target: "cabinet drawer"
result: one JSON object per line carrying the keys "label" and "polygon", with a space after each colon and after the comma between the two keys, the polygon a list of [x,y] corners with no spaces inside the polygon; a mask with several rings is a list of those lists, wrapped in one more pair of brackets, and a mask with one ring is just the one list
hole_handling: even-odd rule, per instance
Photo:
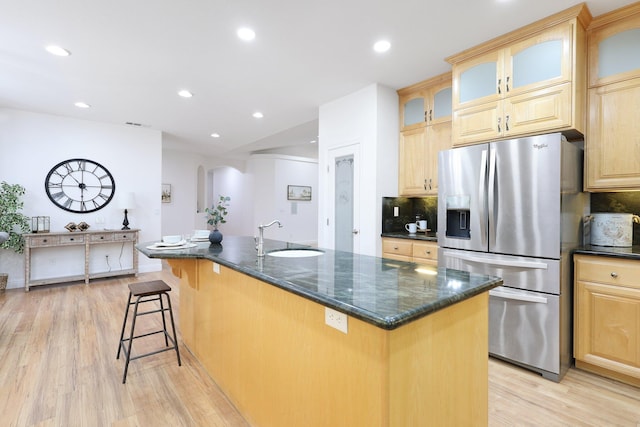
{"label": "cabinet drawer", "polygon": [[113,238],[114,241],[134,241],[135,239],[135,232],[122,232],[120,233],[114,233]]}
{"label": "cabinet drawer", "polygon": [[412,256],[415,258],[425,259],[432,260],[437,260],[437,244],[433,243],[419,243],[413,242],[413,249]]}
{"label": "cabinet drawer", "polygon": [[91,234],[90,241],[93,242],[99,242],[106,241],[104,242],[113,241],[113,233],[99,233],[95,234]]}
{"label": "cabinet drawer", "polygon": [[84,243],[85,236],[84,235],[76,234],[68,234],[70,235],[65,235],[59,236],[59,240],[60,244],[80,244]]}
{"label": "cabinet drawer", "polygon": [[383,253],[386,253],[398,255],[412,256],[412,249],[413,243],[410,241],[405,241],[397,239],[392,240],[386,239],[383,242]]}
{"label": "cabinet drawer", "polygon": [[615,259],[610,257],[582,256],[576,255],[575,260],[577,280],[581,281],[594,282],[616,285],[640,289],[640,262],[631,260],[619,259]]}
{"label": "cabinet drawer", "polygon": [[58,245],[59,241],[59,236],[39,236],[37,237],[29,237],[29,243],[30,247],[38,247],[53,246]]}

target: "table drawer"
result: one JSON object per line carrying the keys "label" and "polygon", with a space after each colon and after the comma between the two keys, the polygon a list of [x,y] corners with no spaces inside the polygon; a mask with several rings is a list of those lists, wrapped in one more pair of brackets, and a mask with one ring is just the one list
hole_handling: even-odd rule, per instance
{"label": "table drawer", "polygon": [[134,241],[136,236],[136,232],[122,232],[120,233],[114,233],[114,240],[117,241]]}
{"label": "table drawer", "polygon": [[39,236],[35,237],[29,237],[29,247],[39,247],[54,246],[59,244],[59,236]]}
{"label": "table drawer", "polygon": [[67,235],[63,235],[59,236],[59,240],[60,244],[80,244],[84,243],[85,239],[85,236],[80,234],[71,234]]}
{"label": "table drawer", "polygon": [[437,260],[437,243],[425,243],[419,242],[421,243],[413,242],[413,250],[412,255],[414,258],[418,258],[432,260]]}
{"label": "table drawer", "polygon": [[383,239],[383,247],[382,249],[383,253],[386,253],[398,255],[412,256],[412,249],[413,243],[410,241],[404,241],[397,239]]}
{"label": "table drawer", "polygon": [[577,280],[582,281],[595,282],[622,286],[640,289],[640,262],[632,260],[616,259],[609,257],[581,256],[576,254],[575,259],[576,264]]}
{"label": "table drawer", "polygon": [[108,242],[113,241],[113,233],[98,233],[94,234],[90,234],[90,241],[93,242]]}

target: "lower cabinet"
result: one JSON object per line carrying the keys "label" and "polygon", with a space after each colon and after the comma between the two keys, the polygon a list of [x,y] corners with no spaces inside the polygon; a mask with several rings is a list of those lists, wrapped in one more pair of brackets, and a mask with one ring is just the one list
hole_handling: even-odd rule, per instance
{"label": "lower cabinet", "polygon": [[640,261],[600,256],[574,255],[575,273],[574,353],[576,367],[640,387]]}
{"label": "lower cabinet", "polygon": [[430,265],[437,266],[437,242],[422,241],[406,239],[388,238],[382,238],[382,257],[385,258],[411,262],[419,262]]}

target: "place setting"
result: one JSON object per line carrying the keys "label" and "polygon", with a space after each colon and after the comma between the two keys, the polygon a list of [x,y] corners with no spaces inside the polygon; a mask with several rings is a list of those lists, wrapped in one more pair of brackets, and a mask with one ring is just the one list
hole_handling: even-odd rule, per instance
{"label": "place setting", "polygon": [[163,236],[161,241],[148,246],[145,248],[152,250],[171,250],[186,249],[198,246],[180,235],[169,235],[167,236]]}

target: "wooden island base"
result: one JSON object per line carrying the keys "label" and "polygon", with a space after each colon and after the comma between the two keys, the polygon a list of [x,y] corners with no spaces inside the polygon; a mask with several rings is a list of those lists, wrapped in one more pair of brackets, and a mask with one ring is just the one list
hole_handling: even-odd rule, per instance
{"label": "wooden island base", "polygon": [[385,330],[349,316],[347,334],[325,325],[325,306],[205,259],[169,259],[173,273],[180,278],[180,327],[184,343],[252,426],[361,426],[488,425],[488,296],[486,292],[392,330]]}

